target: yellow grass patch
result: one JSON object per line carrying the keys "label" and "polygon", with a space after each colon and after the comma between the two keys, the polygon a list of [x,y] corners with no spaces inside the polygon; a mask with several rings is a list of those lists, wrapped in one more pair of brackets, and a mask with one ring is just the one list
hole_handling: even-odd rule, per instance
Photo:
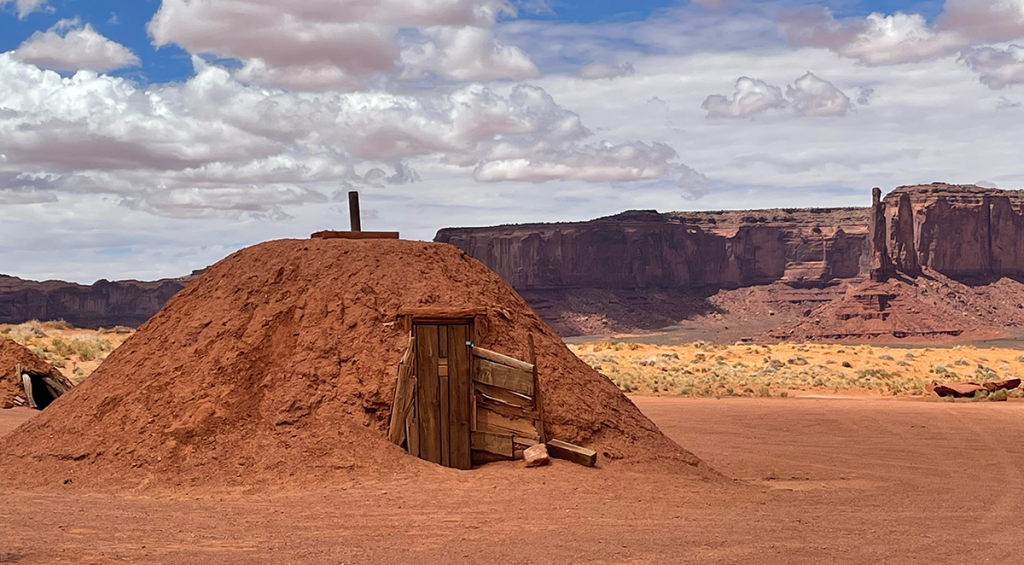
{"label": "yellow grass patch", "polygon": [[77,385],[92,373],[109,354],[133,334],[135,330],[125,327],[95,330],[77,329],[62,321],[41,322],[33,320],[22,324],[12,325],[0,325],[0,335],[23,345],[58,368],[62,373]]}
{"label": "yellow grass patch", "polygon": [[[923,395],[929,381],[950,382],[1008,379],[1024,375],[1024,351],[966,346],[947,348],[900,348],[863,345],[805,344],[786,343],[769,345],[740,344],[726,345],[701,342],[678,346],[655,346],[630,342],[600,341],[568,346],[577,356],[605,375],[624,391],[628,393],[706,397],[747,396],[784,396],[820,393],[853,393],[883,395]],[[1010,396],[1022,396],[1020,390]]]}

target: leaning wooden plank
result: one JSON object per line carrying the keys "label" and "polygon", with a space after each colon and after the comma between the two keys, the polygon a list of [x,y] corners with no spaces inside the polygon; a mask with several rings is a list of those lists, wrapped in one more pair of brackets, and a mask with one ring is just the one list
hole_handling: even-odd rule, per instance
{"label": "leaning wooden plank", "polygon": [[482,451],[506,457],[510,459],[514,456],[513,436],[509,434],[485,432],[476,432],[472,432],[471,448],[475,451]]}
{"label": "leaning wooden plank", "polygon": [[21,378],[28,406],[33,409],[37,408],[33,395],[33,385],[31,376],[27,374],[22,374]]}
{"label": "leaning wooden plank", "polygon": [[475,390],[486,398],[512,406],[529,410],[534,409],[534,404],[533,399],[523,394],[514,392],[507,389],[497,387],[478,382],[472,383]]}
{"label": "leaning wooden plank", "polygon": [[546,443],[547,439],[544,423],[544,416],[542,396],[542,391],[540,387],[534,338],[531,332],[528,336],[529,361],[533,368],[532,372],[534,391],[534,403],[538,414],[536,426],[542,443]]}
{"label": "leaning wooden plank", "polygon": [[56,398],[66,393],[68,389],[64,384],[51,377],[47,376],[41,378],[44,384],[52,391],[54,398]]}
{"label": "leaning wooden plank", "polygon": [[472,351],[473,355],[496,363],[519,369],[526,372],[532,372],[532,365],[523,361],[498,353],[478,347],[473,347]]}
{"label": "leaning wooden plank", "polygon": [[531,372],[496,363],[485,359],[478,359],[476,364],[476,373],[472,376],[475,381],[527,395],[532,397],[533,391],[533,378]]}
{"label": "leaning wooden plank", "polygon": [[365,239],[399,239],[399,232],[383,232],[361,231],[322,231],[311,234],[311,239],[356,239],[360,240]]}
{"label": "leaning wooden plank", "polygon": [[539,443],[537,440],[515,436],[513,439],[514,444],[517,446],[521,446],[530,447]]}
{"label": "leaning wooden plank", "polygon": [[506,433],[535,440],[539,440],[539,436],[532,420],[508,418],[487,409],[478,403],[477,410],[477,430],[481,431],[497,433]]}
{"label": "leaning wooden plank", "polygon": [[15,396],[13,399],[13,403],[18,406],[24,406],[26,402],[27,401],[23,398],[19,396]]}
{"label": "leaning wooden plank", "polygon": [[551,439],[546,443],[550,456],[553,457],[566,460],[586,466],[593,467],[596,463],[597,453],[592,450],[555,439]]}
{"label": "leaning wooden plank", "polygon": [[405,436],[415,389],[415,338],[410,334],[407,347],[399,365],[395,397],[392,409],[389,431],[389,441],[400,446]]}

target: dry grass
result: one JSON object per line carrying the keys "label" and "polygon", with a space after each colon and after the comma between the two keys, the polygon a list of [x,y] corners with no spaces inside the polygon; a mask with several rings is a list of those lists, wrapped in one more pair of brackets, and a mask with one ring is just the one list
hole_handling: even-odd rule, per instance
{"label": "dry grass", "polygon": [[33,321],[15,325],[0,325],[0,335],[13,340],[25,346],[60,369],[63,374],[77,384],[86,379],[112,351],[133,334],[134,330],[124,327],[119,327],[108,330],[96,330],[76,329],[62,320],[46,322]]}
{"label": "dry grass", "polygon": [[[925,395],[925,385],[934,380],[941,382],[978,381],[1024,376],[1024,355],[1013,349],[980,349],[970,346],[913,349],[825,344],[725,345],[702,342],[680,346],[654,346],[628,342],[602,341],[569,346],[575,354],[609,378],[626,393],[707,397],[750,396],[787,396],[820,393],[891,395]],[[1023,396],[1022,391],[1013,391],[1009,396]]]}

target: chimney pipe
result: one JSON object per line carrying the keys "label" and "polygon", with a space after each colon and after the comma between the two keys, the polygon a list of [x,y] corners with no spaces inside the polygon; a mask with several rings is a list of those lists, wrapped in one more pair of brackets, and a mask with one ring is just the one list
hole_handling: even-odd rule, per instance
{"label": "chimney pipe", "polygon": [[361,230],[360,211],[359,204],[359,195],[357,191],[350,191],[348,194],[350,214],[351,231],[356,232],[360,232]]}

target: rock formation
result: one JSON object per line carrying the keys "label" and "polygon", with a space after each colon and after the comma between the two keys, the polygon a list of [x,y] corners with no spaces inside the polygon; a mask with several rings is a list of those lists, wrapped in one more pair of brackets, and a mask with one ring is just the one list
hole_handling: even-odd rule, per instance
{"label": "rock formation", "polygon": [[139,326],[158,311],[166,301],[179,291],[194,277],[195,274],[177,279],[166,279],[153,282],[101,280],[90,286],[60,281],[35,282],[0,274],[0,323],[21,323],[32,319],[45,320],[63,319],[76,327],[90,328],[118,326]]}
{"label": "rock formation", "polygon": [[831,280],[859,277],[866,269],[868,213],[863,207],[832,209],[802,209],[707,212],[678,212],[662,214],[652,211],[634,211],[588,222],[471,228],[453,228],[440,230],[434,240],[453,244],[483,262],[519,290],[590,288],[635,289],[671,289],[683,287],[733,288],[787,281],[795,285],[819,285]]}

